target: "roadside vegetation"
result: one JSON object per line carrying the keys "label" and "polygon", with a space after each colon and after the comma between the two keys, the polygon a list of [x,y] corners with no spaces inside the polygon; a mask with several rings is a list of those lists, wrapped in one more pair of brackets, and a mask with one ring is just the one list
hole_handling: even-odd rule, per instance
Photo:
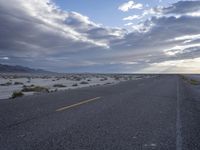
{"label": "roadside vegetation", "polygon": [[192,85],[200,85],[200,81],[194,80],[196,79],[191,79],[183,75],[181,75],[181,78],[187,82]]}
{"label": "roadside vegetation", "polygon": [[104,81],[109,80],[105,77],[101,79],[100,80],[100,81]]}
{"label": "roadside vegetation", "polygon": [[90,84],[87,82],[83,81],[81,82],[79,83],[81,84]]}
{"label": "roadside vegetation", "polygon": [[54,85],[53,86],[53,87],[62,88],[63,88],[68,86],[61,84],[56,84]]}
{"label": "roadside vegetation", "polygon": [[75,87],[79,85],[78,84],[74,84],[71,86]]}
{"label": "roadside vegetation", "polygon": [[0,86],[8,86],[12,85],[12,82],[8,82],[0,84]]}
{"label": "roadside vegetation", "polygon": [[23,86],[22,92],[49,92],[48,88],[44,87],[31,85],[32,86]]}
{"label": "roadside vegetation", "polygon": [[11,97],[12,99],[16,99],[15,98],[24,96],[24,95],[21,91],[19,92],[13,92],[12,96]]}
{"label": "roadside vegetation", "polygon": [[199,81],[192,79],[189,80],[190,84],[195,85],[200,85]]}
{"label": "roadside vegetation", "polygon": [[24,85],[24,83],[20,82],[14,82],[14,85]]}

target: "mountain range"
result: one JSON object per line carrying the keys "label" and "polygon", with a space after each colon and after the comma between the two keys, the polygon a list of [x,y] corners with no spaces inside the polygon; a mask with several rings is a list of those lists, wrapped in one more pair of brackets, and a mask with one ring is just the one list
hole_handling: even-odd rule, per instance
{"label": "mountain range", "polygon": [[13,66],[10,65],[0,64],[0,73],[54,73],[52,72],[40,69],[35,69],[21,66],[17,65]]}

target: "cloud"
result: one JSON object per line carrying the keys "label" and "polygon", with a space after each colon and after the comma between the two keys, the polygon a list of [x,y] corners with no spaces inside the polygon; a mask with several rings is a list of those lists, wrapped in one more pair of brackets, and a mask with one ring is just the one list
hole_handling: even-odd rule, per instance
{"label": "cloud", "polygon": [[193,44],[181,45],[175,46],[171,48],[164,50],[164,52],[168,55],[172,55],[181,54],[188,51],[189,50],[194,50],[191,48],[196,48],[200,49],[200,43],[195,43],[197,44]]}
{"label": "cloud", "polygon": [[[178,37],[176,37],[173,39],[171,40],[180,41],[185,41],[183,42],[190,40],[193,40],[200,39],[200,34],[194,34],[192,35],[186,35]],[[191,42],[192,41],[190,41],[190,42]]]}
{"label": "cloud", "polygon": [[4,56],[6,57],[1,57],[0,59],[3,60],[9,60],[9,57]]}
{"label": "cloud", "polygon": [[134,24],[131,22],[124,24],[124,26],[130,26]]}
{"label": "cloud", "polygon": [[[47,54],[52,54],[57,53],[55,49],[60,52],[68,53],[66,52],[77,51],[93,48],[108,48],[110,40],[114,38],[119,38],[124,30],[116,29],[102,28],[101,26],[90,21],[88,17],[82,15],[76,12],[65,12],[60,9],[53,3],[49,0],[34,1],[28,0],[10,0],[10,3],[2,1],[0,1],[0,7],[1,13],[0,18],[2,22],[0,28],[1,32],[0,39],[0,48],[3,54],[6,52],[2,50],[4,49],[11,52],[19,52],[12,55],[20,56],[20,52],[24,52],[24,55],[33,56],[39,56]],[[104,32],[95,32],[95,39],[93,31],[97,31],[100,30]],[[118,32],[121,33],[120,35],[116,33]],[[14,5],[10,5],[11,2]]]}
{"label": "cloud", "polygon": [[140,72],[151,73],[157,72],[164,73],[182,73],[180,74],[189,73],[199,73],[200,71],[199,67],[200,61],[200,57],[192,59],[175,60],[166,61],[159,63],[154,63],[152,64],[148,67],[140,70]]}
{"label": "cloud", "polygon": [[[182,69],[189,72],[196,69],[196,65],[200,57],[200,27],[200,17],[197,10],[200,6],[199,1],[181,1],[171,5],[172,6],[150,8],[144,11],[141,15],[146,17],[146,21],[140,21],[137,25],[131,22],[124,24],[133,30],[129,31],[121,28],[107,27],[98,24],[92,21],[88,17],[76,12],[68,12],[62,10],[49,0],[9,0],[9,3],[4,1],[0,1],[0,58],[0,62],[11,64],[25,65],[32,67],[56,71],[81,72],[127,72],[131,73],[138,72],[160,72],[164,63],[164,71],[179,71]],[[186,67],[173,67],[181,64]],[[125,20],[130,20],[135,17],[129,17]],[[1,58],[9,58],[9,62]],[[185,65],[190,64],[191,69]],[[129,6],[127,11],[133,8]]]}
{"label": "cloud", "polygon": [[125,3],[124,3],[118,7],[118,9],[124,12],[126,12],[132,9],[142,9],[143,7],[144,6],[140,3],[137,3],[133,1],[129,1]]}
{"label": "cloud", "polygon": [[147,9],[144,10],[142,16],[144,17],[149,15],[150,17],[150,15],[157,16],[161,16],[162,15],[162,11],[163,7],[159,6],[156,7]]}
{"label": "cloud", "polygon": [[163,8],[163,13],[166,14],[175,14],[179,15],[178,14],[182,15],[184,14],[191,13],[199,11],[200,7],[200,1],[180,1],[178,2],[173,4],[169,7],[167,7]]}
{"label": "cloud", "polygon": [[136,19],[141,19],[143,17],[136,15],[132,15],[134,16],[129,16],[122,19],[125,21],[129,20],[130,21]]}
{"label": "cloud", "polygon": [[162,11],[163,7],[159,6],[158,7],[152,8],[144,9],[142,14],[140,15],[134,15],[123,18],[123,21],[127,21],[138,20],[144,19],[150,17],[150,16],[159,17],[163,15]]}
{"label": "cloud", "polygon": [[137,32],[142,33],[148,32],[152,29],[155,24],[150,20],[146,20],[145,22],[137,23],[139,24],[135,25],[132,26],[133,32]]}

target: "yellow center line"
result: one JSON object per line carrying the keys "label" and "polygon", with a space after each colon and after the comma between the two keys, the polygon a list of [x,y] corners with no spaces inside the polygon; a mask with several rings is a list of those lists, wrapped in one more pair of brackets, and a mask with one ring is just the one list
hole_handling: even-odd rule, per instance
{"label": "yellow center line", "polygon": [[74,104],[64,107],[60,108],[56,110],[57,112],[62,111],[75,107],[88,103],[99,99],[102,97],[97,97],[92,99],[82,101],[78,103]]}

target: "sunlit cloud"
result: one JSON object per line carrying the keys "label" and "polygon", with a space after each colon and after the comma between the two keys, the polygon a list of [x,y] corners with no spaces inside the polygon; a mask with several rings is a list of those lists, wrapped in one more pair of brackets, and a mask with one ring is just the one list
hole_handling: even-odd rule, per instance
{"label": "sunlit cloud", "polygon": [[183,73],[181,74],[188,73],[199,73],[200,71],[199,65],[200,63],[200,57],[192,59],[178,60],[174,60],[166,61],[159,63],[155,63],[151,64],[148,68],[141,69],[140,72],[152,73],[156,72],[165,73]]}
{"label": "sunlit cloud", "polygon": [[130,26],[134,24],[131,22],[124,24],[124,26]]}
{"label": "sunlit cloud", "polygon": [[143,4],[134,2],[135,1],[129,1],[125,3],[124,3],[118,7],[118,9],[124,12],[126,12],[132,9],[142,9],[143,8]]}
{"label": "sunlit cloud", "polygon": [[9,60],[11,58],[7,57],[1,57],[0,59],[5,60]]}
{"label": "sunlit cloud", "polygon": [[173,47],[169,49],[163,51],[168,55],[174,55],[184,53],[184,51],[188,51],[188,49],[195,48],[199,48],[200,50],[200,43],[196,44],[193,44],[181,45]]}
{"label": "sunlit cloud", "polygon": [[143,17],[136,15],[132,15],[134,16],[130,16],[123,18],[124,21],[128,21],[126,20],[130,21],[136,19],[141,19]]}

